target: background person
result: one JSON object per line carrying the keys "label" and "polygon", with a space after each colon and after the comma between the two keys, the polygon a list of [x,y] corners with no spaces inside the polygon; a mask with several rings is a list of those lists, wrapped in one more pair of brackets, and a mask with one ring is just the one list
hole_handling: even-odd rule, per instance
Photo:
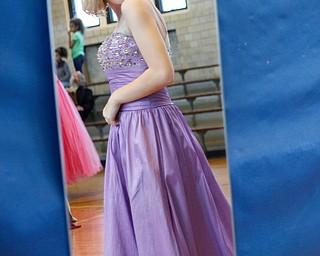
{"label": "background person", "polygon": [[77,71],[73,74],[72,79],[72,86],[69,88],[67,90],[69,94],[73,100],[80,115],[83,121],[85,121],[92,111],[94,106],[94,99],[93,95],[92,90],[86,87],[86,83],[84,75],[79,71]]}
{"label": "background person", "polygon": [[81,19],[77,18],[74,18],[70,20],[70,30],[68,31],[69,41],[69,48],[71,49],[73,62],[75,70],[78,71],[82,72],[82,68],[84,61],[85,52],[84,51],[84,32],[85,28]]}
{"label": "background person", "polygon": [[59,47],[55,49],[55,53],[56,69],[56,73],[58,78],[61,82],[65,88],[70,86],[70,82],[71,74],[69,66],[67,62],[62,59],[68,57],[68,53],[66,48],[62,47]]}

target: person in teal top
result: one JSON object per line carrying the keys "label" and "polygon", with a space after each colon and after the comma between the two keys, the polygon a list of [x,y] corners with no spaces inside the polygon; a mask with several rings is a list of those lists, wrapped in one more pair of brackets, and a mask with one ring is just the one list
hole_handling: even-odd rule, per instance
{"label": "person in teal top", "polygon": [[84,35],[83,37],[84,31],[84,26],[82,20],[78,18],[74,18],[70,20],[70,30],[68,31],[69,39],[69,46],[71,50],[72,54],[72,57],[74,65],[76,71],[78,71],[82,72],[82,66],[84,62],[84,55],[85,57],[84,48]]}

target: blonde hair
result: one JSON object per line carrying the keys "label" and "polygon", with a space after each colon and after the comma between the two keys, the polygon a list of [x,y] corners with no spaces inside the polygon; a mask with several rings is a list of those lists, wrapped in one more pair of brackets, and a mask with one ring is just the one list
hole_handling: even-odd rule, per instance
{"label": "blonde hair", "polygon": [[107,12],[106,10],[107,8],[107,1],[105,0],[84,0],[83,3],[83,9],[87,14],[95,16],[106,16]]}

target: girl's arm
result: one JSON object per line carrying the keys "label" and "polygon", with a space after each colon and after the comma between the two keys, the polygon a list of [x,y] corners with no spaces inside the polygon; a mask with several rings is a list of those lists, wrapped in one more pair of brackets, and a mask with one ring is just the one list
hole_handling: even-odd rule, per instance
{"label": "girl's arm", "polygon": [[164,41],[160,33],[155,20],[150,10],[150,6],[143,0],[125,0],[121,7],[123,17],[126,21],[142,54],[144,59],[148,65],[148,69],[136,79],[132,82],[116,90],[111,96],[103,112],[103,114],[108,123],[113,124],[117,124],[115,117],[121,105],[121,104],[133,101],[149,95],[159,90],[172,82],[174,73],[171,61],[168,54]]}
{"label": "girl's arm", "polygon": [[62,79],[60,80],[64,82],[67,81],[69,82],[71,77],[71,72],[69,66],[65,61],[63,65],[64,74],[65,74]]}
{"label": "girl's arm", "polygon": [[71,39],[73,38],[72,37],[70,29],[68,32],[69,42],[69,48],[71,49],[74,45],[76,41]]}

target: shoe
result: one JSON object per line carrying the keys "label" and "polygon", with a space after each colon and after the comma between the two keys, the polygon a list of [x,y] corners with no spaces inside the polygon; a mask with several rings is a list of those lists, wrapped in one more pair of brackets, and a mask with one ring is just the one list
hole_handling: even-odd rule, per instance
{"label": "shoe", "polygon": [[80,224],[76,224],[71,222],[70,224],[70,228],[71,230],[76,229],[81,227],[81,225]]}
{"label": "shoe", "polygon": [[70,221],[74,223],[79,221],[78,220],[78,219],[71,215],[70,216]]}

